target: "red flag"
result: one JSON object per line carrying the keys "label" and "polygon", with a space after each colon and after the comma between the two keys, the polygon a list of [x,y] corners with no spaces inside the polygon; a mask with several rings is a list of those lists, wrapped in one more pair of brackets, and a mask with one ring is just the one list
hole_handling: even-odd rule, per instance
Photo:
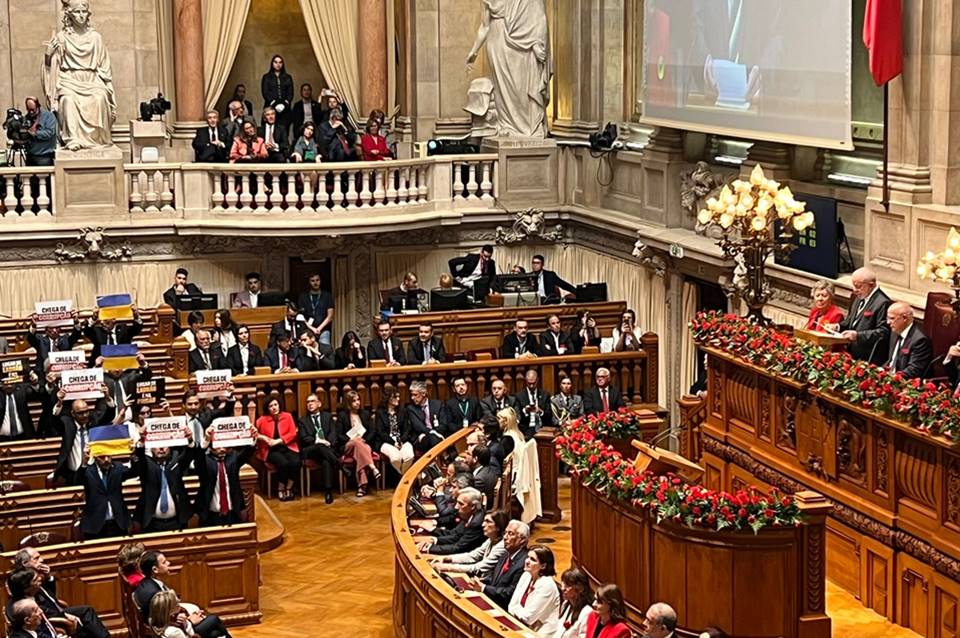
{"label": "red flag", "polygon": [[902,19],[901,0],[867,0],[864,20],[863,41],[869,52],[869,67],[876,84],[880,87],[901,73],[903,64]]}

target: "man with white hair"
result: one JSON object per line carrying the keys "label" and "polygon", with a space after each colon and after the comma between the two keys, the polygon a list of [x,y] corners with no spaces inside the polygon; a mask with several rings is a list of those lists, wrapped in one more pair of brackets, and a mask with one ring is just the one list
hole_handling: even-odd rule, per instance
{"label": "man with white hair", "polygon": [[511,520],[508,524],[504,533],[503,541],[506,553],[482,581],[477,579],[469,581],[469,588],[476,591],[481,591],[503,609],[507,609],[521,575],[524,573],[530,530],[528,525],[518,520]]}
{"label": "man with white hair", "polygon": [[583,407],[585,415],[600,414],[611,411],[616,411],[626,406],[619,389],[610,383],[610,370],[602,366],[595,372],[595,385],[585,392],[583,398]]}
{"label": "man with white hair", "polygon": [[932,346],[930,340],[915,323],[913,309],[909,304],[902,302],[895,302],[888,307],[886,314],[886,320],[891,332],[889,348],[887,354],[886,366],[892,372],[899,372],[905,379],[922,378],[927,375],[927,371],[932,358]]}
{"label": "man with white hair", "polygon": [[456,501],[458,524],[449,532],[441,533],[429,538],[421,545],[421,549],[429,554],[438,555],[458,554],[468,552],[480,546],[484,542],[483,525],[483,519],[485,514],[482,503],[482,495],[480,491],[471,487],[466,487],[459,490]]}
{"label": "man with white hair", "polygon": [[674,609],[666,603],[659,602],[651,605],[648,609],[642,624],[643,638],[674,638],[677,621],[677,615]]}
{"label": "man with white hair", "polygon": [[854,358],[871,362],[880,365],[884,365],[890,334],[890,329],[886,322],[886,311],[892,300],[878,287],[876,275],[870,268],[861,268],[854,271],[851,278],[854,294],[849,314],[837,325],[829,328],[841,331],[841,336],[849,342],[848,351]]}
{"label": "man with white hair", "polygon": [[426,384],[421,381],[415,381],[410,384],[410,391],[411,403],[406,406],[408,421],[414,439],[412,443],[415,450],[425,453],[431,448],[443,441],[447,434],[446,425],[449,421],[447,410],[443,402],[429,398]]}

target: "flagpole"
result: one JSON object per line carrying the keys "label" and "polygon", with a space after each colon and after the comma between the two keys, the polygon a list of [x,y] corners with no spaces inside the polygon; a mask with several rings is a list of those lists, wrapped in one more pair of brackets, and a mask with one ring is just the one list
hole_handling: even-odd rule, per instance
{"label": "flagpole", "polygon": [[883,157],[882,161],[883,173],[882,195],[881,204],[883,206],[884,212],[888,214],[890,211],[888,171],[889,165],[889,143],[888,139],[889,133],[889,81],[883,84]]}

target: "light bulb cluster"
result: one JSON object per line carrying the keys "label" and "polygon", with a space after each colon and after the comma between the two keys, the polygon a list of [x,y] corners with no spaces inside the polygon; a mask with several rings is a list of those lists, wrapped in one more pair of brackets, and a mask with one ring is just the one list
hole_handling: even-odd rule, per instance
{"label": "light bulb cluster", "polygon": [[706,207],[699,212],[697,219],[703,226],[718,225],[725,231],[737,225],[741,231],[757,234],[765,234],[776,216],[784,227],[800,232],[814,225],[814,213],[805,210],[805,202],[796,201],[789,187],[781,187],[777,181],[766,178],[760,165],[756,164],[748,181],[738,179],[723,187],[718,196],[709,198],[706,203]]}
{"label": "light bulb cluster", "polygon": [[917,267],[917,274],[923,279],[950,283],[954,283],[954,279],[960,266],[960,233],[952,226],[948,234],[946,249],[939,253],[927,252],[920,260]]}

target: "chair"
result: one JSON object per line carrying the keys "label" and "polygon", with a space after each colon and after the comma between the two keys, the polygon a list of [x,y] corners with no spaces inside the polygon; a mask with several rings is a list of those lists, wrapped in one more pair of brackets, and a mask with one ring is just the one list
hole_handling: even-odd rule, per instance
{"label": "chair", "polygon": [[943,358],[950,346],[956,343],[960,337],[960,322],[957,318],[951,304],[952,298],[951,294],[940,292],[930,292],[927,296],[924,315],[923,332],[931,339],[931,346],[935,359],[931,362],[929,370],[924,376],[933,379],[947,378],[947,375],[942,363]]}
{"label": "chair", "polygon": [[19,543],[19,550],[28,547],[36,548],[51,545],[57,545],[65,543],[70,540],[66,535],[56,532],[38,531],[22,538]]}
{"label": "chair", "polygon": [[[339,473],[340,493],[342,494],[346,491],[347,481],[346,470],[350,470],[350,476],[355,475],[355,469],[356,463],[355,459],[344,455],[340,457],[341,472]],[[385,489],[385,476],[386,474],[385,461],[378,452],[373,452],[372,457],[380,473],[380,477],[376,482],[378,491]]]}
{"label": "chair", "polygon": [[122,608],[122,615],[127,626],[131,638],[144,638],[142,623],[140,617],[139,610],[133,597],[134,588],[129,583],[121,571],[118,570],[118,575],[120,579]]}

